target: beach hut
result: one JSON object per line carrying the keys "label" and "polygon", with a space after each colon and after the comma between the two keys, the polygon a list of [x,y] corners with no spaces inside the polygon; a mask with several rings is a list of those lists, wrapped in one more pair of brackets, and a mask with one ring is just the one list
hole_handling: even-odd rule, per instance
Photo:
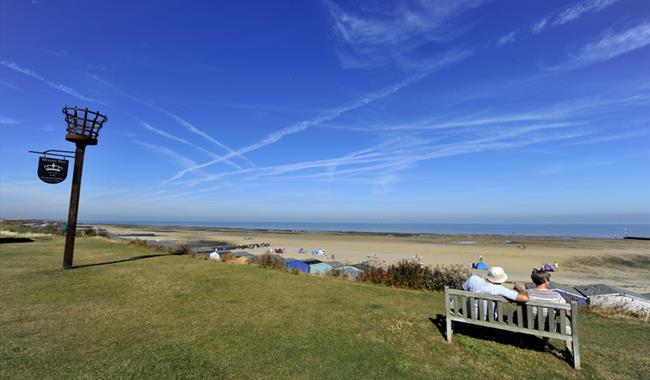
{"label": "beach hut", "polygon": [[589,305],[594,306],[599,306],[607,308],[621,308],[628,311],[645,316],[650,316],[650,299],[647,298],[640,294],[604,284],[591,284],[593,285],[577,286],[574,288],[589,299]]}
{"label": "beach hut", "polygon": [[363,272],[367,272],[376,270],[377,268],[371,265],[366,262],[361,262],[363,263],[351,265],[355,268],[358,269]]}
{"label": "beach hut", "polygon": [[347,264],[337,261],[328,261],[327,263],[335,269],[347,266]]}
{"label": "beach hut", "polygon": [[315,263],[321,261],[315,260],[308,260],[304,261],[300,260],[292,260],[287,263],[287,269],[290,270],[297,270],[303,273],[309,273],[310,265],[311,262]]}
{"label": "beach hut", "polygon": [[340,274],[340,275],[345,276],[353,280],[359,277],[363,272],[363,271],[353,266],[345,266],[334,269]]}
{"label": "beach hut", "polygon": [[326,274],[334,268],[329,263],[321,262],[317,262],[319,263],[314,263],[309,265],[309,271],[311,274],[320,275],[324,275]]}
{"label": "beach hut", "polygon": [[568,302],[575,301],[579,305],[583,306],[587,305],[588,301],[587,297],[582,294],[572,286],[562,284],[551,281],[550,285],[551,289],[555,290],[562,295],[563,298]]}

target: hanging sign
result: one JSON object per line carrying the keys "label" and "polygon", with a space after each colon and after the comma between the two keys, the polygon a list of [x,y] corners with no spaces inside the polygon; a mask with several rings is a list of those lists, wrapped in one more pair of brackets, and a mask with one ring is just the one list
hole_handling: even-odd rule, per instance
{"label": "hanging sign", "polygon": [[39,178],[43,181],[50,184],[56,184],[61,182],[65,180],[67,176],[68,169],[68,165],[69,161],[64,159],[56,159],[48,157],[40,157],[39,159],[38,174]]}

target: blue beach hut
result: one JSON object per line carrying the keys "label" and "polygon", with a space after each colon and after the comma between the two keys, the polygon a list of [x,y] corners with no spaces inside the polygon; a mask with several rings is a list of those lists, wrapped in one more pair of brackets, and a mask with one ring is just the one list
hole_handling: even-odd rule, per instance
{"label": "blue beach hut", "polygon": [[309,265],[304,262],[300,260],[292,260],[287,263],[287,269],[290,270],[297,270],[303,273],[309,273]]}
{"label": "blue beach hut", "polygon": [[310,271],[310,266],[316,264],[321,263],[321,261],[319,260],[314,259],[308,260],[296,260],[298,259],[290,261],[287,263],[287,269],[289,270],[296,269],[301,272],[305,273],[309,273]]}

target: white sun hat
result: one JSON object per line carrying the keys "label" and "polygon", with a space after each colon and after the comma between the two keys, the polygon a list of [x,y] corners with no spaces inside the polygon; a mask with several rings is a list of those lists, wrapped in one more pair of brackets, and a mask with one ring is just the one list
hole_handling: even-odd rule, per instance
{"label": "white sun hat", "polygon": [[488,270],[487,279],[491,282],[497,284],[501,284],[505,282],[508,278],[508,276],[505,272],[503,268],[495,266],[496,267],[491,267],[489,271]]}

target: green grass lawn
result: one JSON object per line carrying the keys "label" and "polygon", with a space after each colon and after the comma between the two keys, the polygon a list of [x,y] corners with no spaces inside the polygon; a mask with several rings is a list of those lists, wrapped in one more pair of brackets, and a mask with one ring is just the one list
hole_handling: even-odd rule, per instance
{"label": "green grass lawn", "polygon": [[156,252],[94,238],[77,239],[75,265],[115,262],[110,264],[82,267],[66,271],[61,268],[63,239],[0,245],[0,378],[78,378],[82,377],[213,378],[514,378],[544,377],[577,378],[650,378],[650,324],[616,320],[584,314],[579,321],[583,370],[575,371],[559,355],[544,353],[461,333],[454,334],[454,342],[449,345],[431,319],[445,312],[442,294],[380,287],[333,279],[304,276],[243,265],[210,262],[186,256],[162,256],[120,261]]}

